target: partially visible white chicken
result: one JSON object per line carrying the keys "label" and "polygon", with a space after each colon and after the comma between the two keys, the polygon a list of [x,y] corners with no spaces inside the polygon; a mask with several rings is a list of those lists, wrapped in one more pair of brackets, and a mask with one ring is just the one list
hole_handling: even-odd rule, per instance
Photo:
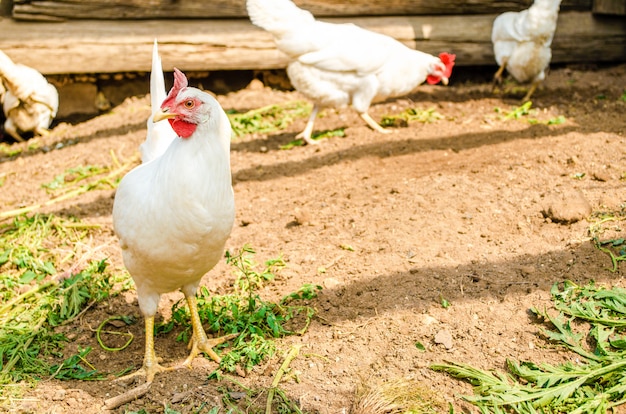
{"label": "partially visible white chicken", "polygon": [[506,12],[498,16],[494,21],[492,31],[492,41],[494,49],[495,58],[499,68],[493,78],[496,83],[502,83],[502,74],[505,69],[520,83],[530,82],[531,86],[523,100],[527,101],[545,78],[545,72],[549,65],[552,56],[551,45],[556,28],[561,0],[535,0],[531,8],[518,12]]}
{"label": "partially visible white chicken", "polygon": [[147,135],[146,139],[140,146],[140,150],[143,164],[162,155],[176,137],[176,134],[170,125],[164,122],[156,123],[152,119],[160,110],[160,106],[167,96],[161,60],[158,51],[158,46],[156,38],[154,41],[152,57],[152,65],[150,79],[150,95],[152,115],[147,122]]}
{"label": "partially visible white chicken", "polygon": [[447,85],[454,63],[454,55],[443,53],[438,57],[411,49],[390,37],[361,28],[353,24],[335,24],[316,20],[310,12],[300,9],[291,0],[247,0],[247,10],[252,23],[270,32],[274,37],[278,49],[288,55],[291,60],[286,70],[291,82],[296,89],[314,102],[314,107],[304,130],[297,137],[310,144],[317,143],[311,137],[316,116],[320,107],[336,107],[351,105],[371,128],[379,132],[388,132],[370,117],[368,110],[372,102],[409,93],[425,81],[431,84],[442,82]]}
{"label": "partially visible white chicken", "polygon": [[217,101],[209,94],[188,86],[187,78],[180,70],[174,69],[174,84],[167,97],[153,117],[154,122],[167,119],[177,135],[162,155],[140,165],[128,173],[121,181],[116,193],[113,209],[114,228],[119,238],[125,265],[135,282],[140,309],[145,319],[145,355],[142,369],[130,375],[145,375],[148,383],[152,381],[156,373],[172,369],[159,366],[154,350],[154,320],[161,294],[181,289],[189,306],[193,331],[190,356],[179,366],[189,366],[198,352],[205,352],[218,363],[221,359],[211,348],[237,335],[208,339],[200,320],[195,296],[200,280],[222,258],[225,243],[230,234],[235,214],[234,196],[231,183],[230,154],[231,127],[227,116]]}
{"label": "partially visible white chicken", "polygon": [[6,119],[4,126],[5,131],[17,141],[23,141],[22,134],[32,132],[39,135],[44,135],[48,133],[48,128],[56,115],[58,110],[59,100],[58,93],[55,87],[49,83],[43,75],[36,70],[21,64],[15,64],[7,55],[0,51],[0,81],[3,85],[0,90],[5,92],[0,94],[0,99]]}

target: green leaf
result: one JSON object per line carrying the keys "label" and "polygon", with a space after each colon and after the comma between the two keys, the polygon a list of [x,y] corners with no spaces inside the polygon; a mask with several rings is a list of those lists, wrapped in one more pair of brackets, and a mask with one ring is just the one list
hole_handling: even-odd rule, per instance
{"label": "green leaf", "polygon": [[36,279],[38,274],[30,270],[26,270],[21,276],[20,275],[19,282],[23,284],[27,284]]}

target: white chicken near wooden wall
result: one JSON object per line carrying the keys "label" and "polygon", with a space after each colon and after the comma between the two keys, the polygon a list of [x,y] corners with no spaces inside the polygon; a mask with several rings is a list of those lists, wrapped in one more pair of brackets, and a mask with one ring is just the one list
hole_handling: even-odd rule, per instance
{"label": "white chicken near wooden wall", "polygon": [[494,21],[492,29],[492,40],[496,62],[500,66],[494,77],[496,83],[502,83],[502,75],[505,69],[515,80],[521,83],[530,82],[530,87],[522,101],[528,101],[538,86],[545,78],[545,74],[552,57],[551,45],[557,25],[557,21],[561,0],[535,0],[530,8],[517,12],[506,12],[498,16]]}
{"label": "white chicken near wooden wall", "polygon": [[[181,71],[174,69],[174,85],[163,101],[159,103],[162,73],[155,44],[151,82],[153,113],[149,120],[149,131],[141,150],[143,163],[128,173],[121,181],[117,189],[113,209],[113,223],[120,242],[124,263],[136,285],[139,306],[145,320],[145,355],[142,369],[131,375],[144,375],[149,384],[157,373],[171,369],[159,365],[154,349],[154,320],[161,294],[181,289],[189,306],[193,331],[190,356],[180,366],[189,366],[197,353],[204,352],[218,363],[220,359],[213,347],[237,335],[231,335],[214,339],[208,339],[200,320],[195,294],[201,279],[223,256],[225,243],[230,234],[235,216],[235,208],[230,166],[230,144],[232,132],[229,119],[215,98],[203,91],[188,86],[187,78]],[[166,119],[170,122],[161,127],[150,123]],[[155,130],[162,136],[156,137]]]}
{"label": "white chicken near wooden wall", "polygon": [[5,117],[4,130],[17,141],[23,141],[22,135],[31,132],[36,135],[44,135],[48,133],[48,129],[57,113],[59,104],[59,97],[56,89],[39,71],[24,65],[14,63],[7,55],[0,51],[0,101]]}
{"label": "white chicken near wooden wall", "polygon": [[252,23],[270,32],[274,37],[278,49],[288,55],[291,60],[287,68],[287,73],[294,88],[314,102],[314,107],[304,130],[296,136],[311,144],[317,143],[311,137],[317,112],[322,107],[338,107],[351,105],[371,128],[382,133],[391,132],[384,129],[369,116],[368,112],[371,102],[408,94],[425,81],[431,84],[442,83],[447,84],[454,64],[455,54],[442,53],[437,57],[408,47],[391,37],[364,29],[353,24],[335,24],[316,20],[310,12],[299,8],[291,0],[247,0],[247,10]]}

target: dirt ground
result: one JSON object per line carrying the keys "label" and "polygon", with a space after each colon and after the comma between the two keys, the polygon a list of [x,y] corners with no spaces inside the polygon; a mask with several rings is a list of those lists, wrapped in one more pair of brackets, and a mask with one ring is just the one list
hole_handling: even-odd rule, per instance
{"label": "dirt ground", "polygon": [[[485,369],[504,369],[506,359],[557,362],[576,358],[549,345],[540,334],[540,326],[528,311],[532,307],[550,307],[550,286],[564,280],[626,286],[623,269],[610,273],[610,259],[588,241],[589,211],[616,209],[626,200],[624,181],[626,174],[626,64],[606,66],[563,66],[552,69],[544,86],[533,96],[533,114],[508,121],[496,108],[510,111],[524,94],[493,95],[489,81],[493,68],[474,70],[456,69],[450,86],[423,86],[413,95],[374,105],[369,112],[375,120],[411,107],[434,108],[444,118],[428,124],[415,122],[385,135],[371,131],[351,109],[326,110],[316,123],[316,131],[346,127],[346,137],[325,139],[319,145],[280,150],[305,126],[302,118],[280,133],[239,137],[232,142],[232,171],[238,218],[226,248],[234,252],[247,243],[256,249],[257,262],[283,255],[288,265],[261,294],[273,301],[309,282],[323,286],[320,296],[310,303],[318,312],[306,334],[277,340],[281,352],[301,343],[301,353],[290,365],[298,380],[293,375],[279,385],[307,413],[350,413],[357,387],[406,378],[433,392],[433,399],[444,402],[441,412],[447,412],[448,401],[460,412],[473,412],[458,396],[472,393],[470,385],[429,369],[429,364],[454,360]],[[111,152],[123,163],[137,157],[149,112],[149,98],[133,97],[99,117],[74,125],[59,123],[39,148],[0,159],[1,194],[0,212],[50,199],[42,185],[67,169],[81,165],[111,165]],[[221,401],[219,386],[234,388],[233,383],[206,379],[216,365],[208,359],[196,358],[194,369],[158,374],[147,395],[114,411],[120,413],[142,409],[150,413],[163,412],[166,406],[180,412],[206,412]],[[14,412],[71,413],[101,412],[104,400],[127,390],[132,384],[45,380],[9,409]],[[92,330],[110,315],[140,315],[133,290],[93,309],[70,327],[72,346],[93,347],[89,362],[99,370],[109,372],[140,365],[143,357],[143,322],[132,326],[135,341],[122,352],[110,353],[99,348]],[[123,267],[111,220],[114,190],[98,190],[41,210],[102,225],[85,248],[92,256],[107,257],[114,268]],[[301,98],[298,94],[254,85],[217,97],[224,108],[240,111]],[[278,356],[236,381],[256,389],[269,388],[282,359]],[[170,335],[156,337],[156,352],[168,365],[186,357],[186,345]],[[213,292],[225,292],[234,278],[224,261],[204,278]],[[161,308],[166,316],[177,294],[162,299]],[[546,121],[564,116],[564,123],[548,125]],[[442,298],[452,305],[444,309]]]}

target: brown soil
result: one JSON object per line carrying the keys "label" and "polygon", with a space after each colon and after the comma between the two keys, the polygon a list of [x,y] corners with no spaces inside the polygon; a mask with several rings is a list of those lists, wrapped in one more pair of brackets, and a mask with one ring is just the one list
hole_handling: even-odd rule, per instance
{"label": "brown soil", "polygon": [[[609,285],[624,285],[623,270],[611,273],[609,257],[594,248],[588,239],[589,209],[618,208],[626,199],[623,178],[626,172],[626,102],[622,101],[626,82],[626,64],[606,67],[560,67],[551,72],[544,86],[534,95],[534,114],[505,121],[495,108],[509,110],[520,103],[514,95],[492,95],[488,72],[464,79],[460,67],[451,86],[425,86],[409,97],[374,105],[370,112],[374,119],[412,107],[433,108],[445,118],[429,124],[415,122],[384,135],[371,131],[351,109],[326,110],[316,123],[316,131],[346,126],[346,137],[327,139],[318,145],[279,150],[305,126],[302,118],[281,133],[240,137],[232,143],[232,169],[238,216],[227,248],[234,252],[247,243],[257,249],[257,262],[283,254],[289,266],[261,294],[272,301],[309,282],[325,287],[313,305],[318,313],[306,334],[277,340],[282,351],[301,343],[301,353],[290,365],[293,374],[279,386],[308,413],[341,413],[350,411],[358,387],[407,377],[458,410],[472,410],[458,396],[472,392],[470,385],[429,369],[430,364],[447,360],[466,363],[484,369],[504,369],[506,359],[555,362],[576,358],[548,345],[528,309],[550,307],[550,286],[567,279],[582,283],[592,280]],[[110,165],[112,151],[122,163],[137,157],[138,146],[144,138],[149,101],[146,96],[131,98],[107,114],[76,125],[58,124],[50,136],[39,140],[44,147],[0,160],[0,177],[4,178],[0,207],[4,211],[50,199],[42,185],[69,168],[84,165]],[[215,363],[198,357],[194,369],[159,374],[147,395],[114,411],[120,413],[144,408],[148,413],[163,412],[165,406],[181,412],[194,412],[205,403],[204,412],[222,400],[218,385],[237,390],[231,381],[206,380]],[[16,412],[79,413],[100,412],[105,400],[137,384],[46,380],[8,408]],[[100,371],[113,372],[141,364],[143,356],[143,323],[134,324],[135,341],[122,352],[110,353],[99,348],[92,330],[109,315],[140,315],[133,291],[94,308],[66,330],[71,333],[68,351],[87,346],[94,348],[88,359]],[[123,267],[110,219],[114,190],[97,190],[42,210],[103,225],[86,247],[89,257],[107,257],[113,268]],[[225,109],[243,110],[300,98],[298,94],[256,86],[217,97]],[[280,353],[269,362],[236,380],[254,389],[268,389],[281,362]],[[185,358],[187,347],[172,336],[157,336],[156,349],[167,365]],[[222,262],[204,279],[212,291],[225,292],[233,278],[227,265]],[[528,117],[545,121],[564,115],[566,122],[556,125],[530,124]],[[161,308],[166,316],[177,295],[162,299]],[[260,394],[257,407],[264,407],[265,394]],[[449,333],[449,342],[434,342]],[[417,341],[425,345],[426,351],[417,350]],[[442,297],[452,305],[442,308]]]}

